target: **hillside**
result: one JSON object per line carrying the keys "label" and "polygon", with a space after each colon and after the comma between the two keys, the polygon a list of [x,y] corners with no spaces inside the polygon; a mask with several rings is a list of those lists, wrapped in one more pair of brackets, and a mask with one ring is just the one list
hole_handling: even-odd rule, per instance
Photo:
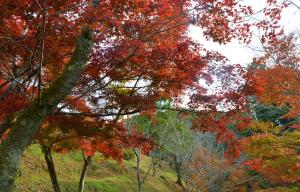
{"label": "hillside", "polygon": [[[132,192],[136,191],[135,163],[134,159],[127,161],[125,160],[121,165],[112,160],[104,160],[98,153],[88,171],[85,192]],[[22,159],[20,171],[16,183],[16,188],[15,192],[50,192],[52,191],[50,178],[47,171],[47,167],[42,153],[38,145],[31,145],[24,154]],[[74,152],[66,154],[58,154],[54,153],[53,156],[60,184],[63,192],[72,192],[77,191],[77,188],[82,165],[82,157],[80,152]],[[158,171],[156,177],[149,176],[142,188],[143,192],[170,192],[179,191],[175,184],[176,174],[166,165],[162,165]],[[142,171],[145,173],[150,162],[149,158],[145,156],[142,162]]]}

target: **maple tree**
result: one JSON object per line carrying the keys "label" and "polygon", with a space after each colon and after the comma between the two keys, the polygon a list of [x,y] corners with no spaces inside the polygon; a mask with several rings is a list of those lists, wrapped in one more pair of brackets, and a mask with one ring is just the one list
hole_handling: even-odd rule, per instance
{"label": "maple tree", "polygon": [[115,122],[114,124],[88,117],[79,116],[72,116],[68,117],[62,116],[49,116],[44,122],[35,137],[37,141],[41,146],[48,167],[48,171],[51,179],[53,188],[55,192],[59,192],[61,191],[57,176],[55,169],[55,163],[52,158],[52,152],[62,153],[67,153],[71,151],[82,151],[83,161],[83,166],[79,182],[79,187],[78,191],[84,191],[84,180],[89,166],[96,152],[100,152],[105,158],[111,158],[122,164],[123,154],[123,150],[127,148],[141,147],[146,154],[152,147],[153,143],[141,134],[134,131],[129,135],[121,122]]}
{"label": "maple tree", "polygon": [[[178,177],[177,184],[183,187],[184,180],[186,191],[200,190],[209,191],[225,191],[239,189],[258,177],[256,176],[251,176],[246,173],[244,166],[246,165],[241,158],[240,154],[247,150],[242,150],[240,140],[239,131],[243,131],[252,122],[247,113],[243,114],[230,112],[212,112],[199,114],[199,113],[184,110],[180,112],[172,110],[168,101],[159,101],[158,104],[161,104],[154,116],[149,117],[142,115],[133,117],[134,124],[137,124],[139,130],[141,130],[152,137],[157,144],[157,147],[153,149],[149,156],[156,158],[164,158],[173,164]],[[190,128],[192,125],[195,132],[191,132]]]}
{"label": "maple tree", "polygon": [[267,44],[265,48],[264,47],[265,54],[258,58],[254,59],[253,69],[249,70],[249,80],[248,82],[250,89],[260,102],[268,104],[273,104],[279,106],[287,105],[290,109],[286,117],[293,118],[299,116],[300,112],[299,100],[300,94],[300,83],[299,85],[300,80],[299,55],[299,51],[296,44],[297,38],[293,33],[289,35],[284,37],[271,44]]}
{"label": "maple tree", "polygon": [[[243,164],[257,174],[262,176],[263,180],[270,186],[283,185],[291,185],[296,184],[299,180],[299,153],[298,149],[299,145],[298,141],[299,129],[299,76],[299,51],[296,44],[297,39],[295,33],[278,38],[274,38],[267,42],[263,41],[263,55],[254,59],[252,64],[244,76],[246,79],[246,84],[241,86],[240,92],[237,92],[235,102],[237,108],[228,112],[220,113],[206,113],[199,115],[199,119],[194,124],[194,129],[202,131],[209,130],[216,133],[221,136],[221,140],[226,141],[236,146],[234,151],[230,151],[230,154],[238,154],[234,157],[238,157],[240,153],[249,155],[249,160]],[[220,135],[217,130],[222,130]],[[230,142],[230,137],[234,143]],[[240,143],[239,138],[242,138]]]}
{"label": "maple tree", "polygon": [[[91,118],[69,117],[53,117],[49,116],[45,121],[35,136],[36,140],[40,144],[45,157],[45,160],[47,164],[48,170],[52,183],[53,189],[55,192],[59,192],[61,191],[56,172],[55,168],[55,164],[52,157],[52,152],[54,151],[60,153],[66,153],[71,150],[83,150],[83,156],[84,164],[82,172],[82,176],[79,181],[83,189],[83,185],[82,185],[85,173],[90,162],[93,154],[96,150],[100,150],[100,147],[94,147],[97,145],[92,145],[90,140],[95,140],[93,139],[98,138],[99,142],[103,142],[103,140],[109,140],[111,137],[109,132],[107,128],[105,128],[105,123],[100,121],[96,121]],[[115,151],[113,147],[112,147],[111,151]]]}
{"label": "maple tree", "polygon": [[252,113],[253,119],[248,126],[248,134],[243,137],[241,141],[241,150],[247,155],[248,159],[244,162],[244,166],[250,170],[254,174],[261,177],[260,182],[258,179],[258,183],[264,183],[269,186],[286,185],[291,185],[298,182],[299,169],[298,165],[299,161],[298,153],[299,139],[299,131],[291,127],[290,126],[294,120],[285,117],[289,110],[287,107],[277,107],[273,105],[269,105],[257,103],[252,103]]}
{"label": "maple tree", "polygon": [[[155,107],[155,101],[161,97],[178,99],[183,90],[193,87],[198,93],[204,93],[203,89],[197,82],[202,75],[210,76],[203,69],[213,61],[220,60],[219,55],[208,51],[203,47],[195,42],[187,35],[188,25],[193,24],[203,28],[205,37],[219,43],[227,43],[236,38],[248,43],[250,39],[250,27],[258,24],[244,21],[244,17],[253,14],[252,8],[233,0],[216,1],[206,0],[163,1],[137,0],[127,1],[69,0],[65,1],[45,0],[31,0],[13,1],[1,0],[0,29],[0,72],[0,112],[0,134],[10,129],[6,139],[0,145],[0,190],[11,191],[20,161],[21,155],[43,122],[49,115],[74,116],[88,116],[104,120],[110,124],[115,122],[110,117],[117,119],[122,115],[135,113]],[[273,37],[276,33],[276,22],[279,18],[281,9],[285,6],[275,1],[267,1],[267,5],[272,8],[265,9],[266,17],[272,19],[272,25],[265,25],[261,21],[259,26],[268,34],[265,38]]]}
{"label": "maple tree", "polygon": [[253,119],[248,125],[249,135],[242,140],[242,148],[245,153],[249,155],[249,160],[245,163],[250,169],[261,175],[264,180],[271,186],[286,185],[292,185],[299,182],[299,119],[300,115],[299,106],[299,86],[300,84],[299,51],[296,44],[297,38],[295,34],[289,34],[270,42],[264,44],[262,55],[254,60],[248,71],[246,87],[246,94],[250,95],[249,100],[250,115]]}

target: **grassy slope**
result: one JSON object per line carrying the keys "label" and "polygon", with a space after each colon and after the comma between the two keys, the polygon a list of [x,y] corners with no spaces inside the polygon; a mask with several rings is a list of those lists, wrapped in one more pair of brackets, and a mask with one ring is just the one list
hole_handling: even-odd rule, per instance
{"label": "grassy slope", "polygon": [[[124,161],[122,166],[111,160],[104,160],[98,155],[95,159],[94,163],[90,166],[86,180],[86,192],[132,192],[136,191],[135,162],[134,160]],[[40,149],[37,145],[33,145],[28,148],[23,157],[20,170],[20,175],[17,179],[15,192],[43,192],[52,191],[50,178],[47,171],[47,167]],[[82,158],[80,153],[75,152],[63,155],[59,154],[53,154],[53,156],[58,176],[59,181],[64,192],[72,192],[77,191],[78,182],[82,165]],[[179,191],[175,184],[176,174],[165,165],[160,168],[156,177],[149,176],[142,188],[142,192],[170,192]],[[143,157],[142,166],[143,173],[145,173],[150,162],[149,157]]]}

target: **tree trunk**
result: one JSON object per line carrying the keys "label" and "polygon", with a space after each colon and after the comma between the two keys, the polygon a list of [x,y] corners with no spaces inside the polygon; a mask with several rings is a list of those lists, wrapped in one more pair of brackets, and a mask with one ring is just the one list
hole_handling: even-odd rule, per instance
{"label": "tree trunk", "polygon": [[136,174],[138,183],[137,184],[137,192],[141,192],[142,180],[140,165],[141,157],[141,150],[139,149],[134,149],[134,152],[136,156],[136,167],[137,165],[136,170]]}
{"label": "tree trunk", "polygon": [[[184,176],[186,176],[185,180],[185,184],[186,192],[194,191],[193,188],[194,188],[190,179],[189,173],[188,173]],[[197,188],[196,192],[198,190]]]}
{"label": "tree trunk", "polygon": [[186,191],[189,192],[193,190],[190,188],[194,188],[189,184],[191,184],[190,181],[191,183],[190,176],[190,168],[189,170],[190,164],[192,159],[190,158],[193,156],[191,156],[188,161],[186,165],[183,167],[185,167],[184,171],[185,169],[184,173],[185,171],[185,175]]}
{"label": "tree trunk", "polygon": [[186,189],[186,192],[190,192],[191,190],[190,191],[190,186],[189,182],[190,184],[189,179],[189,175],[187,172],[185,180]]}
{"label": "tree trunk", "polygon": [[9,129],[11,122],[13,118],[12,114],[11,116],[7,117],[4,122],[0,124],[0,138],[1,140],[1,135],[8,129]]}
{"label": "tree trunk", "polygon": [[90,29],[86,28],[78,39],[75,50],[69,62],[61,76],[53,82],[47,90],[45,90],[41,96],[40,100],[33,101],[29,107],[25,109],[15,116],[11,123],[11,129],[6,140],[0,144],[0,192],[12,192],[21,157],[24,151],[29,144],[34,135],[43,121],[62,100],[71,92],[82,72],[87,61],[88,61],[91,50],[92,42],[92,33]]}
{"label": "tree trunk", "polygon": [[174,155],[173,159],[174,157],[175,170],[177,175],[177,179],[176,183],[180,186],[183,187],[182,177],[181,170],[181,162],[178,162],[177,157]]}
{"label": "tree trunk", "polygon": [[156,177],[157,173],[157,161],[153,160],[152,161],[152,176],[155,177]]}
{"label": "tree trunk", "polygon": [[83,155],[84,163],[81,174],[79,183],[79,187],[78,192],[83,192],[84,190],[85,179],[87,172],[89,166],[92,158],[92,156],[85,157],[84,153]]}
{"label": "tree trunk", "polygon": [[49,147],[43,146],[43,149],[44,155],[47,165],[48,170],[51,180],[54,191],[55,192],[61,192],[61,191],[58,181],[56,172],[52,156],[51,151],[51,147]]}

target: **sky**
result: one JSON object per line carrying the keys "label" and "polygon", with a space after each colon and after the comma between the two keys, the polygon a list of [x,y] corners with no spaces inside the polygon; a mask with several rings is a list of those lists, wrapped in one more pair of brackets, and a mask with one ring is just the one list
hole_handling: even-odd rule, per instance
{"label": "sky", "polygon": [[[233,40],[232,42],[225,45],[221,45],[217,43],[211,41],[207,41],[204,37],[200,27],[193,26],[189,26],[189,35],[196,41],[202,44],[206,48],[210,50],[217,51],[229,59],[229,63],[234,64],[241,64],[241,66],[245,66],[249,65],[254,57],[259,53],[250,48],[257,48],[260,46],[259,39],[253,36],[253,39],[251,43],[248,47],[244,45],[239,43],[237,40]],[[284,30],[286,34],[297,31],[297,29],[300,34],[300,9],[293,6],[286,8],[282,13],[282,18],[280,22],[281,25],[284,25]],[[248,4],[252,6],[254,10],[254,12],[259,10],[263,8],[265,4],[266,0],[244,0],[245,4]],[[217,90],[216,87],[220,85],[218,81],[208,86],[205,82],[199,81],[200,84],[207,88],[208,94],[213,94]],[[187,104],[189,100],[187,95],[185,95],[183,101],[184,99],[183,105]],[[300,6],[300,0],[293,0],[296,4]]]}
{"label": "sky", "polygon": [[[194,26],[190,26],[189,31],[189,35],[196,41],[202,44],[207,48],[211,50],[218,51],[229,59],[230,63],[235,64],[240,64],[243,66],[247,66],[251,62],[253,57],[257,54],[254,50],[241,44],[237,41],[234,41],[225,45],[220,45],[211,41],[208,41],[204,38],[200,28]],[[300,28],[300,9],[298,9],[294,6],[290,6],[290,7],[285,9],[282,14],[282,19],[280,23],[285,26],[285,33],[287,34],[296,30]],[[245,0],[245,3],[252,5],[255,10],[254,11],[261,9],[264,5],[265,0]],[[259,46],[258,38],[254,38],[249,46],[253,48]],[[293,1],[300,6],[300,0],[295,0]]]}

